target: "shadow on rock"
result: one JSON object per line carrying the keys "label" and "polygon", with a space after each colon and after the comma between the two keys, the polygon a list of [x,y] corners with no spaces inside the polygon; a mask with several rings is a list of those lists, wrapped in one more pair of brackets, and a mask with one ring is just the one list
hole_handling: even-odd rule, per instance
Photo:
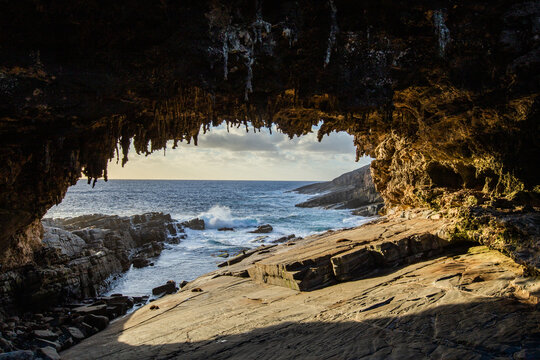
{"label": "shadow on rock", "polygon": [[[485,297],[469,303],[429,307],[429,299],[425,299],[428,303],[428,310],[402,316],[376,316],[377,308],[348,310],[349,319],[344,321],[334,316],[334,320],[323,312],[316,317],[319,321],[293,322],[283,322],[272,326],[254,329],[240,334],[215,336],[203,341],[183,342],[166,344],[134,346],[118,341],[123,332],[115,334],[116,341],[102,344],[84,343],[62,354],[64,359],[134,359],[314,359],[420,359],[424,358],[465,359],[489,359],[493,358],[540,359],[540,316],[537,307],[519,303],[512,299]],[[404,304],[393,309],[389,313],[399,313],[407,310]],[[171,326],[171,332],[165,337],[174,339],[174,331]],[[353,320],[361,317],[370,317],[360,321]],[[152,325],[147,323],[149,333]],[[177,335],[185,338],[185,333]],[[246,328],[251,326],[246,322]]]}

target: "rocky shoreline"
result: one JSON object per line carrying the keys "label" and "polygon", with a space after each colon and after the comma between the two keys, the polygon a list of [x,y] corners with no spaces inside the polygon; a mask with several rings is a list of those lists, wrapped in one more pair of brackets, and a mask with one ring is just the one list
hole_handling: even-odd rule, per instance
{"label": "rocky shoreline", "polygon": [[[186,236],[183,226],[172,219],[169,214],[154,213],[125,217],[96,214],[64,219],[43,219],[43,247],[35,252],[33,263],[4,272],[0,276],[0,350],[5,353],[0,355],[0,359],[8,359],[14,351],[13,359],[38,357],[55,359],[54,353],[64,349],[104,329],[111,320],[126,314],[129,309],[147,302],[149,296],[132,298],[119,294],[109,297],[97,296],[104,292],[115,278],[125,272],[132,266],[136,267],[153,266],[152,259],[160,255],[165,243],[177,243]],[[154,295],[173,292],[168,287]]]}
{"label": "rocky shoreline", "polygon": [[540,294],[540,280],[527,275],[526,269],[500,253],[455,236],[455,221],[431,210],[397,212],[357,228],[332,231],[283,244],[265,245],[230,259],[216,270],[189,283],[176,294],[166,296],[116,322],[99,334],[62,353],[63,359],[121,359],[144,358],[222,359],[247,357],[260,358],[390,358],[409,359],[428,358],[494,358],[533,359],[539,356],[540,340],[538,330]]}
{"label": "rocky shoreline", "polygon": [[[273,293],[281,291],[275,287],[310,293],[333,288],[341,284],[369,279],[423,262],[453,257],[466,252],[469,247],[475,245],[460,233],[462,224],[456,216],[445,217],[445,212],[422,209],[402,211],[394,208],[385,216],[357,228],[330,231],[303,239],[292,235],[270,241],[267,234],[256,238],[262,244],[257,248],[243,251],[235,256],[223,255],[228,259],[219,265],[218,269],[189,283],[185,281],[178,285],[171,280],[153,289],[154,298],[124,296],[120,294],[100,296],[110,280],[134,266],[153,266],[152,259],[160,254],[166,242],[176,243],[187,236],[184,227],[201,230],[206,228],[201,218],[179,223],[162,213],[153,213],[124,217],[94,214],[68,219],[44,219],[43,248],[35,254],[35,262],[20,269],[13,269],[2,274],[3,303],[0,324],[0,359],[60,359],[60,351],[64,359],[95,358],[84,354],[84,350],[67,350],[80,342],[83,349],[88,345],[87,339],[105,330],[107,338],[109,323],[117,318],[120,324],[147,311],[160,313],[171,306],[169,300],[155,300],[169,294],[189,294],[206,293],[209,286],[220,286],[236,279],[243,279]],[[509,259],[504,261],[520,271],[511,284],[513,297],[536,308],[540,302],[540,280],[530,276],[530,264],[519,265]],[[250,232],[255,234],[272,232],[272,225],[264,224]],[[469,283],[483,283],[488,275],[483,271]],[[90,344],[109,345],[108,339],[89,339]],[[129,351],[118,358],[131,359],[134,354]],[[204,331],[211,333],[216,326],[208,324]],[[140,308],[135,314],[125,317],[129,310]],[[224,290],[223,296],[239,296]],[[387,293],[395,296],[394,290],[384,288]],[[527,355],[532,347],[523,345]],[[455,347],[451,347],[448,353],[453,354]],[[109,354],[105,352],[102,356],[109,358]]]}
{"label": "rocky shoreline", "polygon": [[[153,260],[159,256],[167,243],[176,244],[187,237],[185,229],[205,230],[205,221],[197,218],[181,223],[172,219],[170,215],[155,212],[140,215],[126,216],[95,214],[60,219],[44,218],[41,223],[43,236],[41,249],[35,251],[32,263],[10,269],[0,275],[0,359],[59,359],[58,353],[105,329],[110,322],[162,296],[175,293],[187,285],[188,281],[163,280],[164,284],[156,287],[147,296],[131,297],[116,293],[110,296],[101,295],[110,288],[111,283],[132,267],[139,268],[154,265]],[[292,235],[269,240],[270,235],[262,235],[252,241],[262,243],[270,240],[269,248],[277,244],[302,239]],[[236,258],[226,253],[217,255],[229,259],[218,267],[235,263],[259,250],[242,251]],[[249,232],[255,235],[268,234],[274,230],[270,224],[263,224]],[[236,231],[232,228],[225,228],[218,231]]]}

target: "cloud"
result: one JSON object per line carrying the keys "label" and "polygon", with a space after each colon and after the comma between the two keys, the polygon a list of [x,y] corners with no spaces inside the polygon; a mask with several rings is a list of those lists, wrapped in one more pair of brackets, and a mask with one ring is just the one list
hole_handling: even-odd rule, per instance
{"label": "cloud", "polygon": [[270,180],[329,180],[351,170],[356,169],[370,162],[370,158],[362,158],[359,162],[355,162],[355,152],[352,136],[345,133],[333,133],[323,138],[319,143],[315,132],[299,138],[290,139],[273,128],[271,134],[267,128],[255,133],[251,127],[247,133],[245,127],[230,128],[228,132],[225,126],[219,126],[199,136],[199,146],[182,143],[177,150],[167,149],[165,158],[162,151],[148,156],[138,156],[132,151],[129,155],[130,160],[124,169],[112,163],[109,169],[109,177],[115,179],[187,179]]}
{"label": "cloud", "polygon": [[309,152],[321,152],[329,154],[355,154],[355,148],[353,142],[352,136],[343,132],[338,133],[334,133],[329,136],[324,137],[320,143],[314,138],[304,142],[301,141],[299,144],[301,150]]}
{"label": "cloud", "polygon": [[267,136],[258,136],[252,133],[248,133],[243,136],[235,134],[211,133],[201,136],[199,144],[202,148],[221,149],[232,151],[278,151],[276,144]]}

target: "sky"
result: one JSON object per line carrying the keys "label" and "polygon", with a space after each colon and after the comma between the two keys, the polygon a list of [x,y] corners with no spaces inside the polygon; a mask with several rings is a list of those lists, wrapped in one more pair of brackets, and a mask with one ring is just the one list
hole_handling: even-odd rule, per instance
{"label": "sky", "polygon": [[172,142],[165,152],[156,152],[148,156],[137,155],[132,149],[129,154],[129,160],[123,169],[114,159],[109,165],[109,179],[175,179],[198,180],[258,180],[323,181],[330,180],[342,174],[370,163],[371,159],[366,157],[355,163],[355,149],[353,145],[353,137],[344,132],[334,133],[324,137],[321,143],[317,141],[315,127],[314,132],[302,137],[290,140],[287,136],[273,129],[271,135],[267,128],[256,133],[250,128],[247,134],[245,128],[230,128],[228,133],[225,126],[219,126],[200,136],[198,146],[183,143],[173,150]]}

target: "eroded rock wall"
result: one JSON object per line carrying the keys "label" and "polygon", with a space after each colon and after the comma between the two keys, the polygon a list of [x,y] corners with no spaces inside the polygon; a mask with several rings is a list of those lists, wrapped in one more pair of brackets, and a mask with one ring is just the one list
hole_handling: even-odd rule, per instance
{"label": "eroded rock wall", "polygon": [[[81,175],[94,179],[106,176],[107,160],[116,158],[124,164],[130,144],[142,154],[164,148],[168,140],[195,142],[200,131],[225,121],[231,126],[252,124],[256,129],[273,124],[291,136],[306,134],[322,119],[321,136],[335,130],[354,134],[359,156],[366,154],[375,158],[372,168],[374,183],[388,205],[441,207],[448,194],[465,192],[482,203],[509,197],[524,206],[538,206],[539,111],[540,5],[538,1],[362,1],[340,0],[314,1],[140,1],[33,1],[3,2],[0,28],[0,252],[14,254],[12,249],[25,246],[19,235],[30,229]],[[19,263],[30,260],[23,249],[18,256]]]}
{"label": "eroded rock wall", "polygon": [[[124,217],[96,214],[64,219],[43,219],[44,227],[38,219],[33,227],[40,234],[21,234],[18,250],[24,246],[29,246],[14,257],[19,258],[23,255],[33,259],[31,264],[25,264],[9,262],[13,257],[7,257],[4,270],[9,266],[13,269],[0,273],[0,317],[10,312],[24,310],[39,310],[72,300],[77,300],[96,296],[110,285],[111,278],[128,270],[130,266],[149,265],[149,259],[159,256],[166,242],[176,243],[185,237],[183,228],[171,219],[170,215],[159,213],[147,213],[128,217]],[[32,246],[26,245],[28,240],[33,240]]]}

